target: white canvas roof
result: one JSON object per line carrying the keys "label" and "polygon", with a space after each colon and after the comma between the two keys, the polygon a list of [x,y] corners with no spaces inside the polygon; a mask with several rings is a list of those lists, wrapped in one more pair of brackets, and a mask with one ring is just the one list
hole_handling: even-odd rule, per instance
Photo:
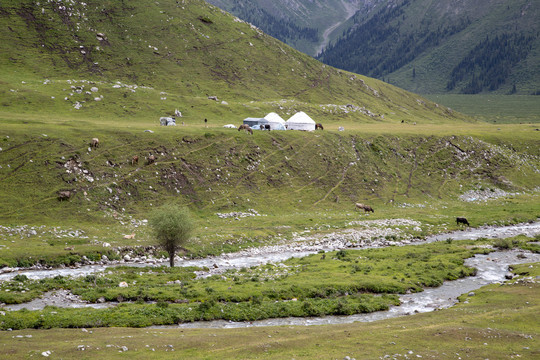
{"label": "white canvas roof", "polygon": [[285,124],[285,120],[278,115],[277,113],[273,112],[270,113],[263,117],[271,123],[278,123]]}
{"label": "white canvas roof", "polygon": [[287,120],[287,123],[291,124],[292,123],[307,124],[311,124],[315,125],[315,121],[310,118],[305,112],[299,112],[297,113]]}

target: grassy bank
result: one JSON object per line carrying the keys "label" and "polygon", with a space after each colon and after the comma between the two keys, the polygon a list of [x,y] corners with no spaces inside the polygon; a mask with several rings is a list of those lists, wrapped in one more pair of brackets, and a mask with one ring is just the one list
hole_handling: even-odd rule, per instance
{"label": "grassy bank", "polygon": [[[421,230],[410,234],[421,236],[434,232],[456,229],[455,216],[466,216],[473,225],[512,223],[535,219],[540,216],[537,188],[539,161],[536,133],[526,125],[508,125],[500,129],[487,125],[472,125],[465,127],[398,124],[393,126],[349,124],[351,129],[344,132],[329,130],[311,133],[289,131],[256,132],[253,136],[214,125],[207,127],[194,124],[163,128],[146,122],[102,128],[99,122],[90,121],[84,129],[71,120],[65,123],[50,121],[33,125],[9,123],[2,129],[0,159],[0,220],[5,227],[0,229],[0,263],[11,266],[26,266],[38,262],[47,264],[74,263],[84,255],[88,257],[115,256],[105,245],[120,246],[146,246],[154,244],[144,221],[152,207],[169,201],[188,206],[194,216],[198,228],[194,241],[188,245],[189,255],[217,254],[256,245],[276,243],[304,231],[318,232],[350,227],[351,220],[366,219],[408,218],[422,222]],[[365,215],[355,210],[355,202],[368,203],[375,208],[375,214]],[[217,214],[249,213],[254,209],[259,216],[221,217]],[[69,200],[59,201],[56,194],[64,189],[73,192]],[[89,149],[89,140],[95,136],[100,138],[100,147]],[[145,158],[151,153],[158,158],[150,165]],[[123,234],[135,234],[134,239],[124,239]],[[132,165],[131,158],[139,155],[139,162]],[[144,132],[149,127],[154,133]]]}

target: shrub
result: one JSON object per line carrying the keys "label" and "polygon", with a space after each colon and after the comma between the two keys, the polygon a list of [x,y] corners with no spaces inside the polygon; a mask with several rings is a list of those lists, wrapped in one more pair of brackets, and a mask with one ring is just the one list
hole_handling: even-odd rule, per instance
{"label": "shrub", "polygon": [[502,250],[507,250],[513,248],[513,246],[512,242],[508,239],[498,239],[494,242],[494,246],[499,249]]}
{"label": "shrub", "polygon": [[25,275],[17,274],[19,275],[14,276],[13,280],[19,282],[24,282],[28,280],[28,277]]}

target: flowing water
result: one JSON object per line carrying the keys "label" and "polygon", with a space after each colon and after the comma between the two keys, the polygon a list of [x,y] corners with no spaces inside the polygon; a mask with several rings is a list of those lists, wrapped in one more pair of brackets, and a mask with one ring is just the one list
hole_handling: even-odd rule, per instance
{"label": "flowing water", "polygon": [[174,326],[165,326],[161,328],[231,328],[244,327],[267,326],[299,325],[303,326],[310,325],[339,324],[358,322],[369,322],[418,313],[427,312],[450,307],[458,302],[457,298],[462,294],[468,293],[473,297],[472,291],[489,284],[503,282],[508,271],[508,266],[512,264],[540,262],[540,254],[534,254],[518,250],[494,252],[487,255],[478,255],[465,261],[466,266],[474,267],[478,270],[476,276],[445,282],[442,286],[435,288],[427,288],[423,292],[403,295],[400,296],[401,306],[393,306],[387,311],[381,311],[365,314],[359,314],[348,316],[330,316],[307,318],[279,318],[250,322],[239,322],[217,321],[187,323]]}
{"label": "flowing water", "polygon": [[[234,327],[286,325],[307,325],[341,323],[360,321],[372,321],[419,312],[425,312],[452,306],[460,295],[494,282],[503,281],[508,265],[513,264],[540,261],[540,255],[516,250],[492,253],[486,256],[480,255],[466,260],[466,264],[479,269],[476,276],[444,283],[441,287],[425,289],[422,293],[404,295],[400,297],[402,305],[394,307],[387,311],[349,316],[333,316],[317,318],[292,318],[272,319],[248,323],[233,323],[224,321],[200,322],[180,325],[180,327]],[[277,246],[250,250],[208,258],[179,261],[178,266],[206,267],[211,270],[197,274],[202,277],[225,271],[227,269],[247,267],[283,261],[292,257],[303,257],[321,250],[336,250],[335,244],[326,244],[322,246],[301,247],[294,245]],[[470,228],[457,232],[435,235],[415,244],[453,239],[504,238],[516,236],[522,234],[532,237],[540,233],[540,221],[535,222],[501,227]],[[88,307],[99,308],[115,306],[115,303],[95,304],[88,304],[68,292],[59,291],[46,294],[43,298],[24,304],[7,306],[6,309],[13,310],[24,308],[35,310],[41,309],[47,305],[66,307]],[[17,274],[25,275],[32,280],[59,276],[82,276],[103,271],[118,264],[94,265],[71,268],[44,270],[20,270],[0,274],[0,281],[12,279]],[[159,266],[167,263],[166,261],[157,264],[137,263],[120,265],[139,266]],[[371,243],[365,247],[384,246],[376,243]]]}

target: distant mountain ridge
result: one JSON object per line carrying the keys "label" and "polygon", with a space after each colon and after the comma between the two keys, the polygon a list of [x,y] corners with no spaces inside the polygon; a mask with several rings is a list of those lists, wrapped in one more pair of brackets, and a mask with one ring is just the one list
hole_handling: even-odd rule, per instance
{"label": "distant mountain ridge", "polygon": [[540,2],[528,0],[485,0],[470,2],[443,0],[389,0],[367,15],[359,13],[354,16],[354,25],[336,42],[326,49],[317,59],[340,68],[385,80],[403,88],[420,93],[434,93],[451,92],[471,94],[485,92],[532,94],[540,92],[540,38],[539,34]]}

